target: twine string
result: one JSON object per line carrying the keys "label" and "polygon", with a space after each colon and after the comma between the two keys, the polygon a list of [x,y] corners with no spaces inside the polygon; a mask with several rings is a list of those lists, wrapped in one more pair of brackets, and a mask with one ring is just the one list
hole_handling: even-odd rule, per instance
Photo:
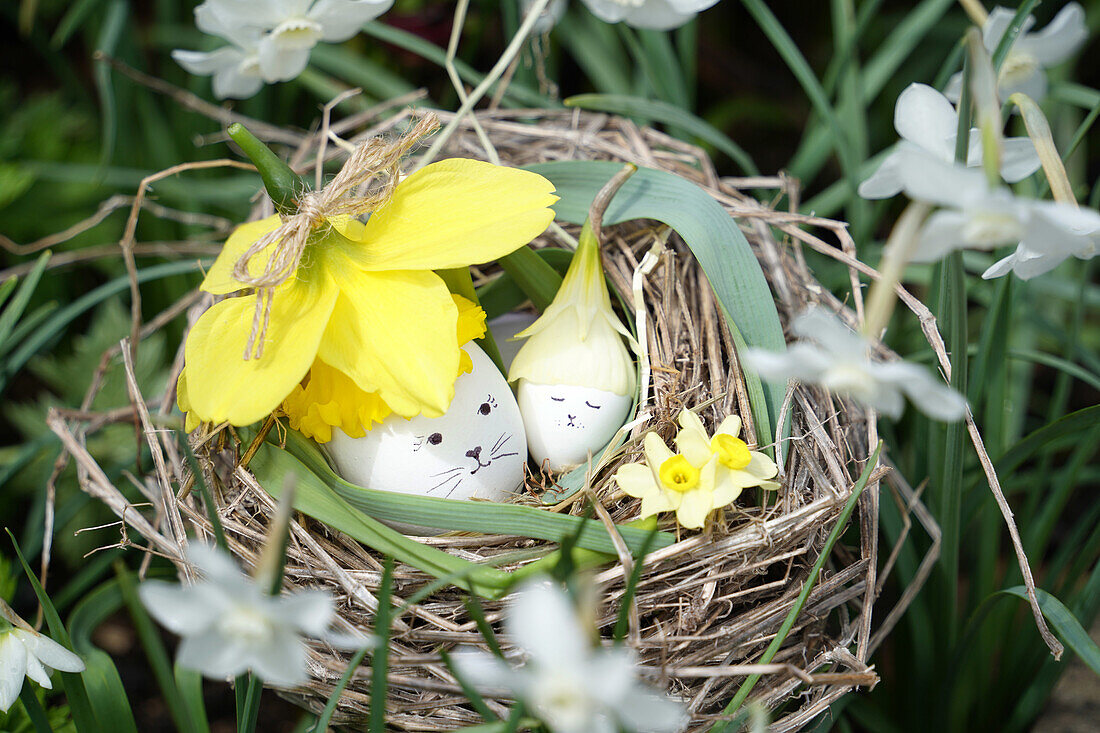
{"label": "twine string", "polygon": [[[320,190],[305,192],[297,202],[297,212],[284,218],[279,226],[251,244],[234,265],[232,275],[237,281],[256,290],[253,322],[243,356],[245,360],[262,358],[275,289],[293,277],[297,271],[312,234],[319,228],[331,226],[330,221],[335,218],[354,217],[379,209],[389,201],[400,179],[400,161],[419,140],[439,128],[438,119],[433,113],[422,115],[412,130],[393,142],[376,137],[359,145],[332,180]],[[268,253],[261,272],[253,275],[249,264],[262,253]],[[372,181],[379,182],[364,194],[355,194],[356,189]]]}

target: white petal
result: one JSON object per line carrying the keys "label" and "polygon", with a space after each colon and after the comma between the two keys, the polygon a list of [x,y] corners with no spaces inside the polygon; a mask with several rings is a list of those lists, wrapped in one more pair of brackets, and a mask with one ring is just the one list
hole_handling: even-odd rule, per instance
{"label": "white petal", "polygon": [[49,667],[64,672],[81,672],[85,669],[85,665],[79,656],[52,639],[41,634],[18,629],[12,632],[20,639],[30,654]]}
{"label": "white petal", "polygon": [[1004,139],[1002,153],[1001,174],[1006,182],[1015,183],[1029,176],[1041,167],[1041,163],[1033,142],[1027,137],[1013,137]]}
{"label": "white petal", "polygon": [[1037,68],[1033,73],[1022,78],[1014,79],[1011,83],[1001,80],[998,85],[998,94],[1002,99],[1006,99],[1012,94],[1019,92],[1029,97],[1037,102],[1041,102],[1046,96],[1048,87],[1048,82],[1045,72]]}
{"label": "white petal", "polygon": [[945,97],[954,103],[958,103],[960,99],[962,86],[962,72],[951,75],[945,87],[944,92]]}
{"label": "white petal", "polygon": [[820,307],[811,307],[799,314],[791,323],[791,331],[802,338],[815,341],[820,344],[831,354],[849,358],[856,354],[867,353],[868,343],[863,337],[853,331],[832,312]]}
{"label": "white petal", "polygon": [[185,637],[181,641],[177,654],[177,663],[183,667],[196,670],[211,678],[224,680],[244,672],[248,666],[247,650],[237,641],[216,632],[212,632]]}
{"label": "white petal", "polygon": [[955,211],[936,211],[925,223],[920,231],[917,249],[912,258],[912,262],[936,262],[952,251],[966,247],[968,243],[965,234],[966,226],[970,219],[967,213]]}
{"label": "white petal", "polygon": [[18,697],[19,693],[23,686],[28,652],[22,643],[10,631],[6,633],[0,633],[0,712],[6,713]]}
{"label": "white petal", "polygon": [[286,81],[296,77],[307,67],[311,48],[284,48],[277,43],[272,36],[268,35],[259,43],[259,63],[261,76],[266,82]]}
{"label": "white petal", "polygon": [[253,582],[244,575],[230,555],[225,551],[213,546],[206,545],[196,542],[189,545],[187,551],[187,559],[195,565],[207,579],[225,588],[231,589],[239,587],[243,583]]}
{"label": "white petal", "polygon": [[[999,44],[1002,37],[1009,27],[1016,11],[998,5],[990,13],[982,28],[983,44],[990,53],[994,52]],[[1017,39],[1017,43],[1035,23],[1035,17],[1029,14],[1022,26],[1020,35]]]}
{"label": "white petal", "polygon": [[50,680],[50,671],[37,659],[28,651],[26,662],[26,676],[38,684],[45,689],[52,689],[52,684]]}
{"label": "white petal", "polygon": [[1043,30],[1036,33],[1031,33],[1018,39],[1015,49],[1033,56],[1043,67],[1049,67],[1060,63],[1068,58],[1082,46],[1088,38],[1088,30],[1085,24],[1085,14],[1081,5],[1075,1],[1067,4]]}
{"label": "white petal", "polygon": [[650,733],[675,733],[684,729],[688,723],[689,718],[683,705],[639,683],[635,685],[629,694],[616,709],[620,720],[628,730],[643,731]]}
{"label": "white petal", "polygon": [[641,5],[628,11],[624,18],[624,22],[633,27],[656,30],[668,30],[679,27],[693,18],[697,11],[691,11],[683,12],[674,7],[673,3],[668,0],[647,0]]}
{"label": "white petal", "polygon": [[563,669],[577,668],[587,655],[589,646],[587,638],[579,623],[576,613],[568,596],[556,585],[548,581],[536,581],[522,586],[513,597],[505,625],[506,631],[516,645],[528,653],[532,662],[541,666]]}
{"label": "white petal", "polygon": [[909,85],[898,98],[895,109],[894,125],[901,137],[936,155],[950,157],[951,152],[948,148],[948,138],[957,132],[958,117],[954,108],[945,96],[933,88],[924,84],[915,83]]}
{"label": "white petal", "polygon": [[898,151],[898,173],[906,193],[913,199],[940,205],[961,208],[974,201],[988,195],[988,186],[984,174],[979,170],[969,169],[963,166],[948,162],[912,145],[902,144]]}
{"label": "white petal", "polygon": [[894,384],[903,391],[915,407],[933,419],[944,421],[954,421],[960,419],[965,415],[966,401],[964,397],[950,387],[937,375],[919,366],[901,361],[878,365],[876,376],[885,383]]}
{"label": "white petal", "polygon": [[995,263],[982,273],[981,277],[986,280],[1000,277],[1012,271],[1018,259],[1017,251]]}
{"label": "white petal", "polygon": [[139,596],[151,615],[162,625],[174,633],[185,636],[201,632],[209,627],[226,607],[227,602],[221,598],[216,586],[208,581],[186,587],[155,580],[143,582],[139,587]]}
{"label": "white petal", "polygon": [[241,34],[273,28],[286,17],[284,10],[275,3],[262,0],[208,0],[195,9],[196,26],[205,33],[222,37],[230,40]]}
{"label": "white petal", "polygon": [[628,10],[628,6],[624,3],[618,2],[618,0],[584,0],[585,4],[590,12],[598,18],[609,23],[616,23],[622,21]]}
{"label": "white petal", "polygon": [[302,641],[288,630],[280,629],[269,643],[262,646],[249,648],[249,667],[265,682],[275,686],[288,687],[299,685],[305,682],[308,678],[306,671],[306,650]]}
{"label": "white petal", "polygon": [[240,66],[230,69],[225,69],[215,74],[213,81],[213,90],[216,97],[221,98],[246,99],[255,95],[263,86],[263,80],[258,74],[258,64],[253,58],[244,62]]}
{"label": "white petal", "polygon": [[867,199],[878,199],[889,198],[901,192],[902,188],[902,183],[897,170],[898,160],[894,152],[891,152],[882,162],[878,168],[872,175],[862,182],[858,188],[858,195]]}
{"label": "white petal", "polygon": [[774,352],[757,348],[749,348],[743,355],[743,362],[762,378],[772,382],[783,382],[789,379],[795,379],[802,382],[815,382],[832,361],[830,355],[819,347],[808,343],[797,343],[788,347],[787,352]]}
{"label": "white petal", "polygon": [[510,667],[502,660],[494,655],[479,650],[465,649],[454,653],[451,658],[460,677],[469,684],[477,688],[487,688],[517,691],[517,680],[519,676],[529,674],[529,670],[516,670]]}
{"label": "white petal", "polygon": [[323,37],[327,42],[343,42],[357,34],[365,23],[379,16],[391,7],[393,0],[319,0],[308,13],[309,18],[321,24]]}
{"label": "white petal", "polygon": [[330,623],[334,614],[334,603],[330,593],[322,590],[305,590],[292,595],[278,598],[275,615],[290,627],[299,629],[307,635],[318,636],[322,634]]}
{"label": "white petal", "polygon": [[172,51],[171,56],[178,64],[191,74],[207,76],[235,67],[244,59],[244,53],[235,47],[227,46],[211,52],[198,52],[179,49]]}

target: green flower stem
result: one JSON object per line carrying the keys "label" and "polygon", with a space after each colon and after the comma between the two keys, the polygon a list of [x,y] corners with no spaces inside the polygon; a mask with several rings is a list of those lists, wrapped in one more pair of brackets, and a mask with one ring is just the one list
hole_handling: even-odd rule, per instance
{"label": "green flower stem", "polygon": [[[757,664],[768,664],[774,658],[793,627],[819,577],[820,573],[834,546],[839,539],[872,473],[878,465],[878,459],[882,446],[881,440],[854,486],[803,585],[802,589],[776,634]],[[723,711],[722,715],[729,716],[736,712],[746,700],[762,675],[754,674],[747,677],[733,698]],[[719,722],[712,727],[710,733],[732,733],[731,724]]]}
{"label": "green flower stem", "polygon": [[249,130],[239,123],[232,123],[227,129],[227,134],[242,149],[259,171],[265,187],[276,208],[280,214],[289,215],[297,212],[298,199],[309,188],[304,180],[296,173],[266,145],[252,134]]}
{"label": "green flower stem", "polygon": [[[479,306],[481,305],[472,281],[471,275],[468,267],[444,269],[435,272],[441,277],[451,293],[461,296]],[[491,332],[487,327],[484,336],[475,340],[502,373],[506,378],[507,374],[499,348]]]}
{"label": "green flower stem", "polygon": [[24,683],[19,694],[19,698],[23,704],[24,708],[34,727],[36,733],[51,733],[53,729],[49,722],[47,715],[31,686]]}

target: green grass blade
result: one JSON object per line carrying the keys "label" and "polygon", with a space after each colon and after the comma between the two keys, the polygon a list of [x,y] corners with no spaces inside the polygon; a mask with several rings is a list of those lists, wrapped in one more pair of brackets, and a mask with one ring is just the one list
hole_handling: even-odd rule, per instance
{"label": "green grass blade", "polygon": [[652,545],[652,541],[656,535],[655,531],[650,533],[646,543],[634,558],[634,564],[620,603],[620,607],[612,637],[617,642],[624,641],[629,630],[629,623],[630,611],[638,584],[640,581],[645,559]]}
{"label": "green grass blade", "polygon": [[[129,288],[129,279],[125,276],[116,278],[76,299],[56,312],[38,331],[19,346],[0,368],[0,393],[2,393],[11,377],[23,367],[27,361],[63,332],[73,320],[102,302]],[[139,284],[153,280],[199,270],[200,264],[194,261],[172,262],[139,270],[137,279]]]}
{"label": "green grass blade", "polygon": [[[744,236],[726,211],[700,188],[673,174],[641,167],[623,186],[610,204],[604,216],[604,225],[610,225],[634,219],[654,219],[670,226],[680,234],[704,270],[727,321],[735,325],[748,345],[782,352],[786,347],[774,300],[761,269]],[[557,218],[576,224],[583,224],[592,200],[603,185],[622,168],[619,163],[599,161],[562,161],[526,166],[554,182],[559,201],[553,204]],[[770,443],[786,385],[763,384],[757,389],[765,404],[752,404],[756,431],[762,443]],[[751,391],[760,378],[748,372],[745,377]]]}
{"label": "green grass blade", "polygon": [[75,607],[69,619],[73,646],[85,662],[86,671],[82,674],[95,716],[103,730],[115,733],[137,733],[136,724],[123,682],[111,657],[92,643],[92,634],[107,618],[119,610],[123,604],[122,594],[116,579],[102,584],[86,595]]}
{"label": "green grass blade", "polygon": [[118,583],[122,598],[128,610],[136,632],[177,730],[189,733],[197,731],[197,727],[190,715],[190,711],[184,703],[176,683],[168,655],[155,624],[138,597],[137,587],[129,570],[120,560],[115,566]]}
{"label": "green grass blade", "polygon": [[183,704],[189,712],[191,718],[195,723],[197,733],[209,733],[210,729],[207,717],[202,687],[203,681],[201,673],[191,669],[175,664],[173,670],[175,680]]}
{"label": "green grass blade", "polygon": [[379,99],[388,99],[404,95],[416,90],[416,86],[410,83],[384,66],[342,45],[319,43],[310,52],[310,62],[319,68],[355,86],[362,88],[367,94]]}
{"label": "green grass blade", "polygon": [[[99,96],[101,115],[101,152],[100,162],[104,167],[112,160],[117,136],[118,115],[114,90],[111,79],[111,68],[105,61],[96,63],[94,70],[95,83]],[[113,0],[108,6],[96,42],[95,49],[111,56],[115,55],[117,45],[129,18],[129,8],[126,0]]]}
{"label": "green grass blade", "polygon": [[[50,598],[29,566],[14,535],[9,529],[4,528],[11,540],[15,552],[41,606],[53,640],[75,653],[70,636]],[[79,733],[111,733],[101,728],[94,715],[81,674],[63,672],[61,674],[73,719]]]}
{"label": "green grass blade", "polygon": [[994,464],[999,475],[1011,475],[1029,459],[1039,454],[1053,443],[1078,437],[1083,431],[1100,423],[1100,405],[1095,405],[1071,413],[1030,433],[1007,450]]}
{"label": "green grass blade", "polygon": [[21,688],[19,694],[19,698],[23,705],[25,711],[30,719],[36,733],[53,733],[53,729],[44,710],[33,689],[30,685],[24,683]]}
{"label": "green grass blade", "polygon": [[329,724],[338,704],[340,697],[346,688],[355,672],[362,662],[368,650],[366,647],[356,652],[350,659],[346,669],[327,699],[325,706],[317,720],[310,729],[311,733],[325,733],[328,729]]}
{"label": "green grass blade", "polygon": [[[512,311],[527,301],[529,297],[513,276],[506,271],[489,283],[477,289],[477,295],[488,320]],[[533,251],[558,273],[558,282],[564,275],[572,259],[573,254],[572,250],[557,248],[544,248]]]}
{"label": "green grass blade", "polygon": [[638,118],[650,122],[657,122],[678,128],[719,150],[733,160],[746,175],[757,176],[761,173],[749,154],[725,134],[701,118],[681,108],[666,102],[625,95],[597,94],[581,94],[564,99],[565,106],[598,111]]}
{"label": "green grass blade", "polygon": [[[47,251],[42,253],[36,261],[34,267],[27,275],[6,308],[0,314],[0,349],[6,350],[8,339],[27,306],[32,295],[48,263],[51,253]],[[13,278],[3,284],[6,291],[4,297],[15,287],[17,279]]]}
{"label": "green grass blade", "polygon": [[372,733],[386,733],[385,718],[386,712],[388,660],[389,656],[389,642],[391,634],[392,612],[391,600],[392,596],[394,565],[394,557],[386,556],[384,563],[381,584],[377,595],[378,605],[375,617],[375,635],[379,638],[372,655],[372,670],[370,688],[371,710],[368,730]]}

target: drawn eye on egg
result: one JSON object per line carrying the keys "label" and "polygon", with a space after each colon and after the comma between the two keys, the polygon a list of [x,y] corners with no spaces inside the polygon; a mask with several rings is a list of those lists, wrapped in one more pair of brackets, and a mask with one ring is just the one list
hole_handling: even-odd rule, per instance
{"label": "drawn eye on egg", "polygon": [[600,409],[601,405],[595,405],[590,402],[586,400],[584,404],[590,408],[595,409],[597,410]]}

